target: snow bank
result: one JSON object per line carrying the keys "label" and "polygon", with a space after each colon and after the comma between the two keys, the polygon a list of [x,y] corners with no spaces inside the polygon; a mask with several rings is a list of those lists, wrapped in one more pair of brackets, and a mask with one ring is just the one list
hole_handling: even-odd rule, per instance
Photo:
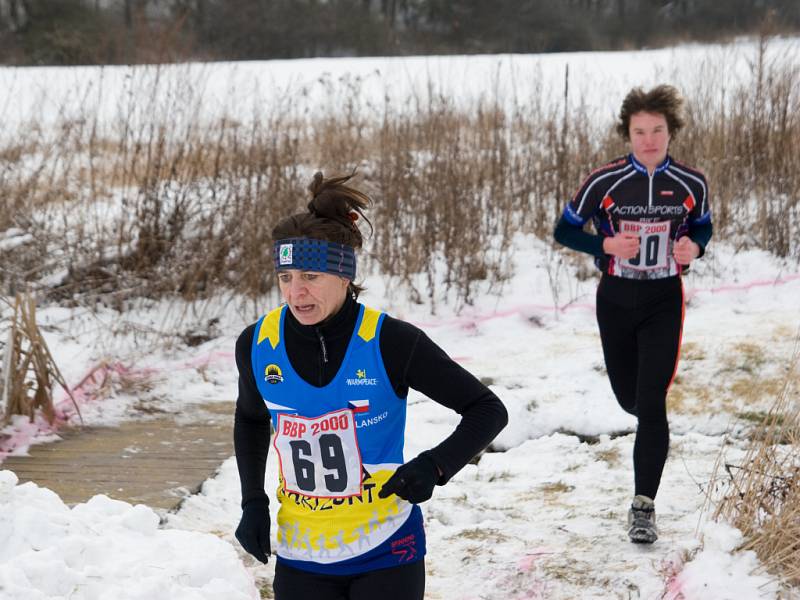
{"label": "snow bank", "polygon": [[159,529],[159,516],[145,505],[132,505],[97,495],[87,503],[68,508],[54,492],[29,483],[19,485],[16,475],[8,470],[0,472],[0,581],[0,596],[5,600],[29,600],[69,598],[73,600],[220,600],[253,600],[259,597],[251,577],[229,544],[212,535],[188,531]]}
{"label": "snow bank", "polygon": [[708,522],[705,526],[703,532],[704,547],[692,560],[675,579],[665,595],[665,600],[688,600],[708,598],[721,599],[753,599],[774,597],[778,592],[778,586],[773,578],[758,574],[760,565],[754,551],[736,552],[736,548],[743,542],[742,532],[725,523]]}

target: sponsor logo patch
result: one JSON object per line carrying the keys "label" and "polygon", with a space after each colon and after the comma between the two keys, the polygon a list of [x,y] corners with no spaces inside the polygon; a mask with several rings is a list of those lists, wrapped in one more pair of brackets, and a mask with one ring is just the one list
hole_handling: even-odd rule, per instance
{"label": "sponsor logo patch", "polygon": [[371,378],[367,377],[366,369],[358,369],[356,372],[356,378],[347,378],[345,383],[349,386],[373,386],[377,385],[377,378]]}
{"label": "sponsor logo patch", "polygon": [[281,244],[279,247],[279,265],[291,265],[293,261],[293,244]]}
{"label": "sponsor logo patch", "polygon": [[615,213],[623,216],[644,217],[681,216],[685,209],[681,204],[677,206],[619,206],[614,209]]}
{"label": "sponsor logo patch", "polygon": [[282,372],[279,366],[274,364],[271,364],[266,367],[265,372],[265,381],[270,384],[277,384],[283,382],[284,379],[282,375]]}
{"label": "sponsor logo patch", "polygon": [[391,552],[398,557],[399,562],[409,562],[413,560],[417,553],[415,540],[415,536],[413,534],[391,542]]}
{"label": "sponsor logo patch", "polygon": [[387,410],[382,413],[372,417],[367,417],[361,418],[356,421],[356,428],[360,429],[373,426],[378,424],[385,420],[388,417],[389,413]]}

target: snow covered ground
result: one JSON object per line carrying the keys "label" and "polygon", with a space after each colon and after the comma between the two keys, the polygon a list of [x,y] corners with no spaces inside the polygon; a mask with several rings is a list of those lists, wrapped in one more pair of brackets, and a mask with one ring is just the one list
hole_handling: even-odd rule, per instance
{"label": "snow covered ground", "polygon": [[[687,310],[681,366],[669,398],[673,444],[657,502],[662,537],[652,548],[629,544],[623,523],[632,492],[633,419],[617,407],[605,375],[594,313],[595,279],[577,280],[589,260],[520,234],[514,244],[515,274],[499,295],[484,293],[458,315],[444,302],[433,317],[428,307],[405,302],[379,273],[367,276],[364,302],[417,324],[466,367],[489,384],[509,408],[511,423],[478,463],[467,467],[423,506],[429,540],[427,598],[448,600],[613,598],[732,599],[777,598],[778,587],[761,573],[754,555],[735,552],[739,533],[724,524],[709,523],[704,512],[707,485],[722,446],[730,463],[741,459],[750,420],[768,409],[784,377],[800,331],[800,266],[757,251],[741,251],[715,240],[685,279]],[[261,587],[268,596],[273,565],[259,566],[232,539],[240,513],[238,480],[233,458],[177,514],[164,515],[101,497],[69,509],[51,491],[18,484],[13,473],[0,470],[0,597],[4,600],[258,598]],[[79,383],[88,371],[105,360],[113,382],[109,397],[84,403],[81,409],[87,424],[110,424],[143,416],[142,402],[181,416],[195,403],[234,401],[237,386],[232,347],[240,330],[269,307],[235,307],[215,301],[189,308],[175,302],[141,300],[128,313],[49,307],[37,315],[51,349],[69,384]],[[521,74],[536,71],[557,82],[566,67],[584,86],[602,76],[621,92],[633,85],[654,83],[714,52],[746,70],[752,45],[731,48],[684,48],[647,52],[510,57],[326,60],[202,66],[219,111],[234,110],[232,89],[245,85],[296,89],[353,76],[379,82],[376,94],[385,93],[387,80],[433,73],[455,86],[489,81],[510,64]],[[111,89],[131,90],[144,70],[122,69],[0,69],[0,115],[6,124],[57,117],[70,102],[75,110],[118,111]],[[411,391],[406,455],[408,459],[447,436],[459,417]],[[198,322],[211,340],[197,347],[159,344],[158,332],[189,327]],[[4,432],[15,436],[21,453],[34,427],[17,421]],[[585,95],[603,115],[613,109],[600,103],[619,94]],[[489,93],[484,87],[452,90],[457,95]],[[398,96],[413,97],[416,83],[398,87]],[[75,93],[75,86],[94,81],[93,93]],[[269,461],[267,482],[276,482],[275,463]],[[784,52],[796,42],[783,40],[777,50]],[[521,87],[505,98],[526,95]]]}
{"label": "snow covered ground", "polygon": [[[263,122],[273,114],[296,118],[346,112],[352,108],[366,114],[381,114],[383,110],[410,111],[424,110],[433,96],[446,98],[459,106],[471,107],[480,98],[513,108],[538,103],[548,104],[555,98],[563,98],[565,78],[569,80],[569,102],[589,108],[602,121],[616,114],[621,96],[634,85],[650,86],[669,80],[691,94],[698,82],[730,91],[741,81],[750,81],[758,58],[755,43],[744,38],[728,45],[690,45],[634,52],[588,52],[518,55],[428,56],[282,60],[147,66],[0,68],[0,120],[4,125],[0,138],[28,128],[97,120],[99,131],[158,121],[195,127],[225,117],[246,125],[251,119]],[[793,61],[800,45],[797,38],[773,38],[766,48],[766,64]]]}
{"label": "snow covered ground", "polygon": [[[724,442],[729,462],[742,458],[744,414],[767,410],[773,397],[769,391],[788,365],[800,327],[800,269],[759,252],[739,252],[718,243],[685,279],[688,302],[682,364],[671,398],[672,446],[657,504],[662,538],[652,547],[630,545],[625,534],[625,512],[632,493],[631,457],[634,422],[615,403],[602,368],[602,356],[592,308],[595,280],[579,282],[572,275],[577,262],[555,255],[536,239],[520,235],[515,242],[516,275],[499,297],[485,296],[459,315],[445,312],[432,318],[425,307],[384,301],[382,277],[367,277],[364,301],[420,325],[453,356],[489,384],[509,408],[511,423],[477,465],[469,465],[424,506],[429,540],[427,597],[466,600],[513,598],[776,598],[777,588],[759,573],[754,555],[734,553],[738,533],[724,525],[709,523],[703,512],[706,486]],[[167,515],[162,528],[154,511],[98,497],[69,511],[53,493],[28,484],[16,487],[9,471],[0,476],[0,537],[13,541],[0,550],[0,598],[166,598],[257,597],[257,586],[267,586],[274,565],[262,566],[243,555],[232,537],[239,515],[239,487],[233,458],[176,514]],[[225,333],[197,348],[177,348],[136,356],[136,346],[118,332],[118,355],[127,348],[139,372],[153,383],[147,400],[170,412],[187,411],[191,402],[233,402],[237,380],[231,350],[243,320],[234,313],[218,326]],[[89,351],[90,321],[99,327],[114,315],[80,316],[53,307],[40,315],[53,351],[73,378],[99,357]],[[411,392],[406,452],[407,459],[445,437],[458,420],[455,414]],[[143,398],[121,394],[82,406],[88,423],[136,418],[135,404]],[[571,290],[566,307],[554,311],[548,273],[553,261],[561,261],[561,287]],[[152,313],[136,315],[141,322],[163,319],[164,306],[155,305]],[[270,460],[267,481],[276,482],[275,464]]]}

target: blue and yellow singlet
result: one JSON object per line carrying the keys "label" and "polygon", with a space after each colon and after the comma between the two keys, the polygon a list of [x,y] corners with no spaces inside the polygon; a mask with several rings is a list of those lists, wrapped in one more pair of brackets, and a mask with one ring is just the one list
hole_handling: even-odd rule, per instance
{"label": "blue and yellow singlet", "polygon": [[295,568],[322,573],[347,575],[409,563],[420,559],[426,554],[421,509],[393,495],[384,499],[377,497],[380,488],[403,462],[406,399],[398,396],[392,388],[380,352],[379,336],[384,316],[380,311],[361,306],[354,331],[338,373],[327,386],[316,387],[303,380],[291,366],[283,340],[286,306],[273,310],[257,322],[252,350],[253,371],[258,389],[270,413],[274,431],[273,444],[279,460],[277,559]]}

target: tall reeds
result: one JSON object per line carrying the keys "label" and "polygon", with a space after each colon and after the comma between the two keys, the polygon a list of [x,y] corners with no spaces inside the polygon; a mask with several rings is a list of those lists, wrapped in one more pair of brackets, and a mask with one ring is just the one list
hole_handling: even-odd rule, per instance
{"label": "tall reeds", "polygon": [[745,454],[739,464],[729,464],[721,454],[710,489],[724,490],[714,512],[714,518],[723,518],[743,532],[744,540],[741,550],[754,550],[767,571],[787,585],[800,586],[800,457],[797,450],[800,446],[800,355],[800,332],[798,332],[794,353],[788,366],[784,386],[764,419],[754,430]]}
{"label": "tall reeds", "polygon": [[[511,237],[520,230],[547,239],[563,206],[591,168],[626,151],[612,130],[611,119],[601,120],[576,97],[568,71],[559,89],[539,88],[535,98],[510,99],[492,91],[466,105],[437,91],[435,80],[429,83],[430,93],[408,109],[387,101],[382,107],[361,102],[361,80],[323,81],[305,94],[324,93],[332,109],[315,114],[296,111],[290,95],[252,106],[259,118],[241,121],[226,116],[210,122],[200,115],[207,91],[194,78],[164,77],[161,68],[137,74],[116,100],[113,119],[65,105],[53,128],[33,121],[0,137],[0,290],[10,294],[26,286],[60,302],[104,302],[123,309],[126,298],[177,295],[192,300],[224,292],[255,299],[274,289],[269,267],[269,233],[276,219],[305,205],[307,180],[317,168],[330,174],[358,170],[360,182],[374,197],[375,233],[367,248],[370,261],[414,299],[470,304],[481,281],[498,290],[511,271]],[[686,86],[690,123],[671,149],[679,158],[704,170],[709,178],[716,239],[729,239],[744,247],[761,247],[781,256],[800,257],[800,61],[770,62],[765,41],[754,56],[750,76],[722,87],[713,76]],[[25,243],[5,244],[2,237],[10,228],[27,234]]]}
{"label": "tall reeds", "polygon": [[71,400],[80,417],[80,410],[73,396],[53,358],[36,322],[36,306],[34,298],[26,294],[17,294],[12,301],[2,299],[11,310],[10,318],[3,331],[6,335],[0,379],[0,424],[5,424],[15,415],[24,415],[33,421],[36,414],[41,413],[51,425],[56,417],[55,407],[53,401],[53,388],[56,383],[63,388]]}

